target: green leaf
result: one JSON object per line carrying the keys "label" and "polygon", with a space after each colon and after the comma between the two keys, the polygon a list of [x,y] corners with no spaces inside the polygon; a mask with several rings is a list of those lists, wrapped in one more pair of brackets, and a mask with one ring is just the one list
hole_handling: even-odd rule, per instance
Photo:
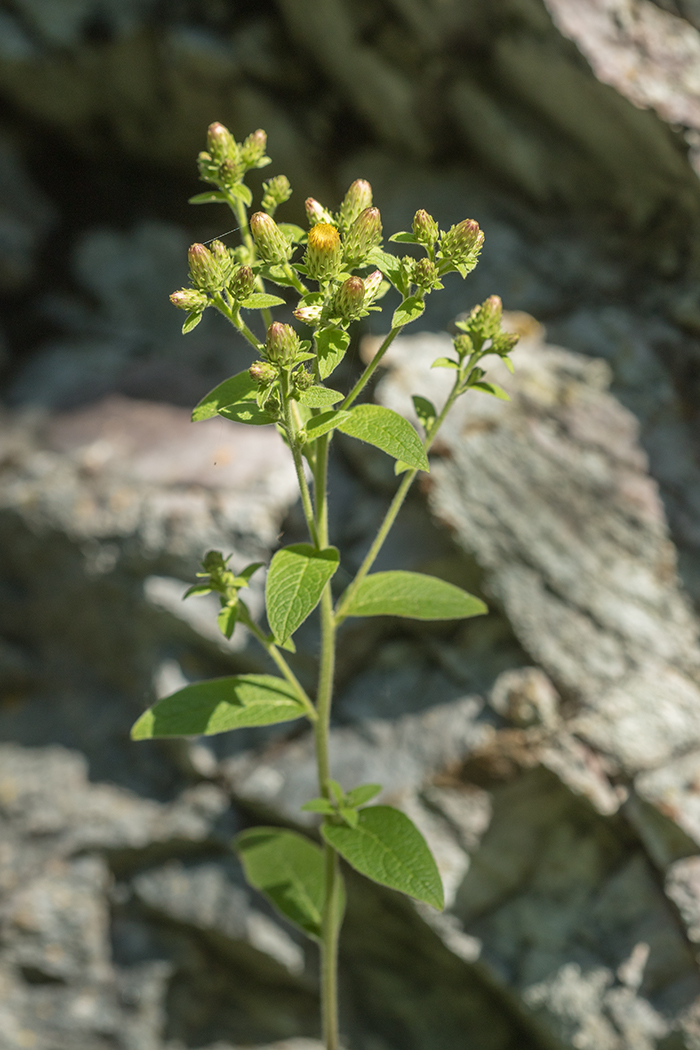
{"label": "green leaf", "polygon": [[446,357],[439,357],[432,362],[431,368],[443,368],[458,369],[459,367],[459,363]]}
{"label": "green leaf", "polygon": [[322,825],[321,834],[357,871],[376,882],[401,892],[441,910],[444,906],[444,895],[441,879],[434,859],[422,835],[407,816],[394,808],[386,806],[374,806],[359,811],[357,828],[328,824]]}
{"label": "green leaf", "polygon": [[189,199],[188,203],[196,205],[217,202],[227,203],[226,195],[218,191],[208,191],[195,195]]}
{"label": "green leaf", "polygon": [[340,805],[344,800],[345,794],[342,787],[339,782],[333,779],[328,779],[327,783],[331,793],[335,799],[337,804]]}
{"label": "green leaf", "polygon": [[357,828],[359,821],[359,815],[356,809],[344,806],[340,806],[338,812],[347,825],[354,829]]}
{"label": "green leaf", "polygon": [[307,231],[295,224],[289,223],[279,223],[278,228],[289,241],[293,243],[306,243],[307,237]]}
{"label": "green leaf", "polygon": [[389,280],[393,285],[401,290],[404,284],[404,279],[401,266],[401,261],[398,257],[386,252],[376,246],[368,254],[365,260],[365,264],[374,266],[380,270]]}
{"label": "green leaf", "polygon": [[388,615],[413,618],[421,620],[445,620],[466,618],[487,613],[487,607],[481,600],[458,587],[434,576],[401,570],[372,573],[363,579],[347,606],[341,605],[343,616],[365,616]]}
{"label": "green leaf", "polygon": [[377,447],[415,469],[429,471],[429,464],[421,441],[416,432],[409,422],[393,410],[378,405],[362,404],[351,409],[349,418],[337,425],[342,432]]}
{"label": "green leaf", "polygon": [[266,587],[266,608],[269,625],[275,637],[283,642],[292,635],[319,603],[324,587],[337,570],[339,563],[339,552],[334,546],[320,551],[308,544],[298,544],[283,548],[274,555],[268,573]]}
{"label": "green leaf", "polygon": [[418,395],[413,395],[412,400],[416,414],[422,426],[427,431],[429,427],[436,418],[437,414],[436,410],[431,401]]}
{"label": "green leaf", "polygon": [[419,243],[413,233],[405,231],[400,231],[388,238],[389,242],[410,243]]}
{"label": "green leaf", "polygon": [[187,317],[182,327],[182,333],[187,334],[195,328],[201,321],[203,314],[203,310],[195,311],[188,313]]}
{"label": "green leaf", "polygon": [[306,390],[298,392],[296,399],[301,403],[311,407],[328,407],[333,405],[343,399],[344,395],[338,391],[322,386],[312,386]]}
{"label": "green leaf", "polygon": [[217,414],[236,421],[257,425],[263,425],[275,422],[276,418],[273,414],[259,407],[257,403],[258,384],[251,377],[248,371],[244,371],[222,383],[204,397],[195,408],[192,415],[193,422],[211,418]]}
{"label": "green leaf", "polygon": [[394,472],[395,476],[399,476],[407,471],[411,469],[408,465],[404,463],[399,460],[397,460],[394,465]]}
{"label": "green leaf", "polygon": [[242,570],[235,578],[235,582],[242,581],[247,585],[248,581],[257,570],[263,566],[264,562],[254,562],[256,563],[251,563]]}
{"label": "green leaf", "polygon": [[273,828],[260,827],[247,830],[237,836],[233,844],[240,857],[248,883],[266,896],[281,913],[313,937],[320,938],[322,912],[325,890],[325,867],[322,849],[310,840],[294,832]]}
{"label": "green leaf", "polygon": [[242,183],[238,183],[227,187],[227,193],[243,201],[245,205],[249,207],[252,203],[252,193],[249,187]]}
{"label": "green leaf", "polygon": [[503,356],[502,360],[508,369],[511,374],[514,374],[515,369],[512,360],[507,356]]}
{"label": "green leaf", "polygon": [[336,812],[335,808],[329,800],[325,798],[320,797],[309,800],[300,807],[301,811],[320,813],[326,815],[334,815]]}
{"label": "green leaf", "polygon": [[340,410],[326,412],[318,415],[308,420],[305,427],[309,442],[336,428],[341,425],[344,421],[350,418],[350,411]]}
{"label": "green leaf", "polygon": [[425,305],[423,297],[418,295],[413,295],[404,299],[394,313],[391,324],[392,329],[407,325],[422,315],[425,309]]}
{"label": "green leaf", "polygon": [[212,588],[207,584],[192,584],[187,590],[183,596],[183,600],[191,596],[211,594]]}
{"label": "green leaf", "polygon": [[229,606],[224,606],[220,611],[217,617],[217,623],[221,632],[227,639],[231,638],[237,619],[238,610],[235,605],[233,607]]}
{"label": "green leaf", "polygon": [[316,343],[319,365],[319,373],[322,379],[326,379],[341,362],[347,350],[350,340],[349,334],[341,329],[333,328],[327,328],[316,333]]}
{"label": "green leaf", "polygon": [[264,293],[253,293],[244,300],[241,301],[240,306],[247,309],[266,309],[285,304],[285,300],[277,296]]}
{"label": "green leaf", "polygon": [[489,382],[481,381],[470,384],[468,389],[476,389],[487,393],[501,400],[510,401],[510,397],[499,385]]}
{"label": "green leaf", "polygon": [[177,736],[211,735],[243,727],[265,725],[288,721],[304,716],[306,711],[290,684],[283,679],[268,675],[247,674],[193,683],[173,694],[160,700],[141,715],[131,730],[131,738],[135,740]]}
{"label": "green leaf", "polygon": [[349,806],[358,807],[368,802],[382,791],[382,785],[376,784],[366,784],[355,787],[348,792],[345,798],[345,803]]}

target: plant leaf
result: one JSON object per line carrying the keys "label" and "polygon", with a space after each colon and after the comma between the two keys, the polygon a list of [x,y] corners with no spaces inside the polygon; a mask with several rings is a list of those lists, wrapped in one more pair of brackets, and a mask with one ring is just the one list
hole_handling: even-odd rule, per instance
{"label": "plant leaf", "polygon": [[233,844],[240,857],[248,883],[263,893],[281,913],[310,935],[317,938],[321,936],[321,922],[325,885],[325,869],[322,849],[307,838],[294,832],[273,828],[258,827],[247,830],[237,836]]}
{"label": "plant leaf", "polygon": [[437,413],[435,408],[431,401],[418,395],[413,395],[412,400],[416,414],[421,424],[427,432],[429,425],[437,418]]}
{"label": "plant leaf", "polygon": [[355,787],[348,792],[345,798],[345,803],[349,806],[357,807],[366,803],[379,794],[382,790],[382,785],[376,784],[366,784]]}
{"label": "plant leaf", "polygon": [[195,195],[188,200],[188,203],[196,205],[217,202],[227,203],[227,200],[224,194],[218,191],[208,191]]}
{"label": "plant leaf", "polygon": [[400,811],[388,806],[375,806],[359,811],[357,828],[340,825],[324,824],[321,829],[322,836],[359,872],[374,881],[425,902],[440,910],[444,907],[444,895],[441,879],[434,859],[422,835],[408,817]]}
{"label": "plant leaf", "polygon": [[246,674],[238,676],[213,679],[194,683],[159,701],[143,713],[131,729],[131,738],[135,740],[177,736],[211,735],[243,727],[272,724],[292,720],[303,716],[307,713],[290,684],[281,678],[269,675]]}
{"label": "plant leaf", "polygon": [[247,370],[225,381],[207,394],[195,408],[192,414],[193,421],[199,421],[211,418],[217,414],[236,421],[257,425],[263,425],[275,422],[276,417],[257,405],[258,384],[249,375]]}
{"label": "plant leaf", "polygon": [[285,304],[285,300],[277,296],[265,293],[253,293],[245,299],[241,301],[240,306],[247,309],[266,309]]}
{"label": "plant leaf", "polygon": [[334,546],[320,551],[308,544],[298,544],[283,548],[274,555],[268,573],[266,587],[266,608],[268,621],[275,638],[282,642],[289,638],[310,614],[320,601],[322,591],[339,566],[339,552]]}
{"label": "plant leaf", "polygon": [[510,401],[510,396],[498,385],[490,382],[482,381],[469,384],[469,389],[477,389],[492,395],[501,400]]}
{"label": "plant leaf", "polygon": [[289,223],[279,223],[278,228],[288,240],[294,243],[306,243],[307,237],[307,231],[295,224]]}
{"label": "plant leaf", "polygon": [[319,372],[322,379],[326,379],[341,362],[347,350],[350,340],[349,334],[341,329],[333,328],[326,328],[316,333],[316,345],[318,354]]}
{"label": "plant leaf", "polygon": [[379,269],[390,282],[401,291],[404,283],[401,266],[401,259],[375,246],[368,254],[365,260],[365,264],[374,266]]}
{"label": "plant leaf", "polygon": [[344,616],[362,616],[391,615],[426,620],[444,620],[466,618],[483,614],[488,611],[483,601],[458,587],[434,576],[401,570],[372,573],[363,579],[346,607],[339,603]]}
{"label": "plant leaf", "polygon": [[187,334],[195,328],[201,321],[203,314],[202,310],[197,310],[189,312],[182,328],[182,334]]}
{"label": "plant leaf", "polygon": [[344,395],[339,392],[323,386],[312,386],[306,390],[300,391],[296,399],[301,403],[311,407],[329,407],[342,400]]}
{"label": "plant leaf", "polygon": [[308,420],[305,426],[308,438],[311,441],[336,428],[347,419],[350,419],[350,411],[340,410],[333,410],[318,415]]}
{"label": "plant leaf", "polygon": [[405,231],[400,231],[388,238],[389,242],[410,243],[419,243],[413,233]]}
{"label": "plant leaf", "polygon": [[378,405],[362,404],[350,409],[349,418],[337,425],[342,432],[373,445],[414,468],[420,470],[429,471],[429,464],[421,441],[416,432],[409,422],[393,410]]}
{"label": "plant leaf", "polygon": [[323,797],[320,797],[309,800],[300,807],[301,811],[320,813],[326,815],[334,815],[336,811],[335,808],[329,800]]}
{"label": "plant leaf", "polygon": [[511,374],[514,374],[514,366],[512,361],[507,355],[501,358]]}
{"label": "plant leaf", "polygon": [[353,807],[340,806],[338,810],[339,814],[346,823],[348,825],[352,828],[357,828],[359,821],[359,815],[356,809],[352,808]]}
{"label": "plant leaf", "polygon": [[245,205],[249,207],[252,203],[252,193],[249,187],[242,183],[237,183],[227,187],[227,193],[238,198],[243,201]]}
{"label": "plant leaf", "polygon": [[394,313],[391,324],[392,329],[406,325],[420,317],[425,309],[425,304],[422,296],[417,295],[413,295],[404,299]]}
{"label": "plant leaf", "polygon": [[433,361],[430,367],[433,368],[445,368],[458,369],[459,366],[458,362],[446,357],[439,357]]}
{"label": "plant leaf", "polygon": [[227,639],[231,638],[237,619],[238,611],[236,607],[224,606],[220,611],[217,617],[217,623],[220,630]]}

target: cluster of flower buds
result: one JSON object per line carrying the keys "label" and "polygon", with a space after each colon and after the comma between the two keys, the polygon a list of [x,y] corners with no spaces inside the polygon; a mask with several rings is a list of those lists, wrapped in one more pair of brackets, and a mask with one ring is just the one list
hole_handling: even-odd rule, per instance
{"label": "cluster of flower buds", "polygon": [[382,226],[380,213],[378,209],[372,206],[363,210],[353,222],[347,232],[344,245],[344,259],[347,264],[353,266],[360,265],[366,258],[371,249],[380,244],[382,239]]}
{"label": "cluster of flower buds", "polygon": [[265,130],[259,129],[249,135],[240,146],[240,156],[242,164],[245,170],[264,166],[270,162],[270,158],[267,158],[265,154],[267,143],[267,136]]}
{"label": "cluster of flower buds", "polygon": [[518,335],[502,330],[502,302],[499,296],[493,294],[481,304],[472,309],[467,320],[456,322],[456,327],[464,333],[455,338],[454,343],[461,357],[475,350],[481,350],[487,341],[491,341],[490,351],[505,357],[518,342]]}
{"label": "cluster of flower buds", "polygon": [[223,278],[223,283],[227,286],[236,268],[236,262],[233,253],[219,240],[214,240],[211,244],[210,250],[211,254],[218,264]]}
{"label": "cluster of flower buds", "polygon": [[354,181],[349,188],[341,205],[338,218],[340,228],[345,232],[350,228],[361,212],[372,206],[372,186],[365,180],[359,179]]}
{"label": "cluster of flower buds", "polygon": [[316,223],[311,228],[308,235],[307,249],[304,261],[310,277],[318,281],[326,281],[332,278],[339,272],[342,262],[342,253],[340,236],[337,228],[329,223]]}
{"label": "cluster of flower buds", "polygon": [[470,270],[475,266],[484,241],[484,234],[475,220],[465,219],[457,225],[453,225],[450,230],[441,235],[439,259],[449,263],[465,275]]}
{"label": "cluster of flower buds", "polygon": [[274,365],[267,361],[255,361],[249,368],[249,374],[254,381],[263,386],[267,386],[274,382],[278,377],[278,370]]}
{"label": "cluster of flower buds", "polygon": [[439,231],[438,224],[426,210],[421,209],[416,212],[413,222],[413,234],[417,242],[427,247],[432,247],[438,239]]}
{"label": "cluster of flower buds", "polygon": [[225,278],[220,259],[217,255],[209,251],[203,244],[195,243],[188,249],[188,259],[191,281],[195,288],[207,292],[215,292],[221,290],[225,282]]}
{"label": "cluster of flower buds", "polygon": [[284,366],[288,366],[294,363],[301,349],[299,337],[294,329],[289,325],[278,322],[274,322],[268,327],[265,348],[265,356],[268,362]]}
{"label": "cluster of flower buds", "polygon": [[250,218],[250,228],[259,254],[263,261],[270,263],[286,263],[291,255],[292,246],[270,215],[263,211],[258,211]]}
{"label": "cluster of flower buds", "polygon": [[315,382],[314,377],[306,369],[302,367],[293,374],[295,392],[301,392],[309,389]]}
{"label": "cluster of flower buds", "polygon": [[440,289],[444,287],[440,279],[437,266],[429,258],[425,257],[418,260],[411,259],[410,274],[409,278],[411,283],[415,285],[423,293],[428,293],[435,289]]}
{"label": "cluster of flower buds", "polygon": [[305,210],[310,227],[318,223],[324,223],[333,224],[334,220],[333,215],[314,198],[308,197],[305,202]]}
{"label": "cluster of flower buds", "polygon": [[251,268],[247,266],[240,266],[233,275],[228,286],[229,291],[233,299],[237,302],[241,302],[246,299],[253,293],[255,286],[255,277]]}
{"label": "cluster of flower buds", "polygon": [[198,159],[198,167],[201,180],[226,188],[240,182],[245,172],[251,168],[260,168],[271,162],[265,155],[267,136],[263,130],[259,129],[247,137],[242,144],[238,144],[229,130],[222,123],[214,122],[209,127],[207,133],[207,151],[200,152]]}
{"label": "cluster of flower buds", "polygon": [[263,196],[261,204],[262,210],[273,216],[278,206],[287,201],[292,193],[292,189],[288,179],[285,175],[279,175],[263,183]]}
{"label": "cluster of flower buds", "polygon": [[184,288],[172,293],[169,298],[172,304],[178,308],[190,312],[194,312],[201,313],[209,305],[209,301],[208,297],[205,293],[194,288]]}

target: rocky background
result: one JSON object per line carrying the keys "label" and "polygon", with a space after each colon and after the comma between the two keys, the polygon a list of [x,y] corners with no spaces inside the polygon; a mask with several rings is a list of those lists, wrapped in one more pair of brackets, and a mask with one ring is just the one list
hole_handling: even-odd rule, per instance
{"label": "rocky background", "polygon": [[[487,231],[482,263],[464,286],[457,278],[426,312],[422,331],[398,341],[373,396],[402,410],[415,390],[440,398],[440,372],[427,372],[451,317],[496,291],[522,337],[508,406],[473,395],[445,430],[428,483],[415,493],[392,534],[381,565],[436,572],[485,595],[491,616],[459,625],[380,621],[345,627],[340,654],[333,762],[342,783],[374,780],[419,823],[439,859],[450,904],[442,917],[351,876],[341,967],[343,1029],[348,1050],[700,1050],[700,962],[700,5],[697,0],[187,0],[4,0],[0,5],[0,596],[0,1050],[221,1050],[275,1044],[278,1050],[314,1050],[318,1031],[316,952],[245,885],[228,841],[250,822],[302,823],[298,805],[314,791],[309,738],[284,727],[176,744],[131,744],[128,727],[153,698],[198,677],[266,668],[243,635],[223,642],[207,599],[179,600],[207,547],[234,551],[234,562],[268,558],[279,542],[302,535],[292,468],[273,432],[218,421],[191,427],[188,408],[218,380],[246,366],[249,354],[214,317],[185,339],[166,295],[185,281],[187,244],[228,231],[230,215],[184,204],[197,189],[194,159],[214,118],[241,136],[264,126],[274,164],[296,187],[284,218],[299,220],[307,193],[334,204],[354,177],[370,178],[388,229],[405,228],[420,205],[447,223],[471,216]],[[394,474],[385,458],[338,439],[332,466],[333,534],[348,573],[358,564],[391,494]],[[382,321],[374,314],[349,355],[347,380],[371,352]],[[311,683],[317,635],[309,624],[294,666]]]}

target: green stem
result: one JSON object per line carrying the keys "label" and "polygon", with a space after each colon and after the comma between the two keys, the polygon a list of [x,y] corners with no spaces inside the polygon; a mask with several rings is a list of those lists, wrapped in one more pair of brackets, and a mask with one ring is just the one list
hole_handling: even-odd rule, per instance
{"label": "green stem", "polygon": [[380,363],[388,348],[404,326],[400,326],[391,330],[387,336],[376,354],[367,366],[355,385],[339,407],[341,409],[347,409],[354,401],[363,389]]}
{"label": "green stem", "polygon": [[340,930],[340,882],[337,852],[328,844],[324,844],[324,853],[326,896],[322,919],[321,963],[321,999],[323,1040],[326,1050],[338,1050],[339,1042],[337,974],[338,968],[338,942]]}
{"label": "green stem", "polygon": [[239,310],[229,306],[220,293],[215,293],[213,297],[217,308],[257,351],[258,353],[262,350],[263,345],[250,329],[240,316]]}
{"label": "green stem", "polygon": [[[372,567],[401,508],[418,470],[412,469],[406,473],[388,509],[375,538],[357,573],[339,601],[335,617],[336,628],[346,619],[344,612],[361,583]],[[462,376],[461,370],[442,410],[431,426],[423,442],[423,446],[427,454],[442,424],[459,393]]]}
{"label": "green stem", "polygon": [[245,613],[239,616],[241,622],[247,627],[273,660],[287,681],[291,684],[305,708],[309,719],[315,724],[317,720],[317,712],[308,695],[283,656],[275,644],[266,636],[252,619],[247,609],[243,606]]}
{"label": "green stem", "polygon": [[305,474],[303,457],[298,442],[290,405],[289,384],[289,372],[283,371],[281,376],[280,387],[284,427],[292,454],[301,496],[304,515],[312,542],[317,549],[321,548],[319,541],[313,506],[309,489]]}
{"label": "green stem", "polygon": [[309,291],[301,281],[291,265],[287,262],[284,268],[287,276],[291,280],[296,291],[305,296]]}
{"label": "green stem", "polygon": [[[247,216],[247,210],[243,201],[236,197],[228,197],[229,204],[236,216],[243,241],[250,254],[251,261],[255,260],[257,254],[254,240],[250,231]],[[272,322],[272,316],[269,309],[266,308],[261,310],[262,315],[266,330]],[[259,291],[264,293],[266,289],[262,277],[258,276],[256,279],[256,285]]]}

